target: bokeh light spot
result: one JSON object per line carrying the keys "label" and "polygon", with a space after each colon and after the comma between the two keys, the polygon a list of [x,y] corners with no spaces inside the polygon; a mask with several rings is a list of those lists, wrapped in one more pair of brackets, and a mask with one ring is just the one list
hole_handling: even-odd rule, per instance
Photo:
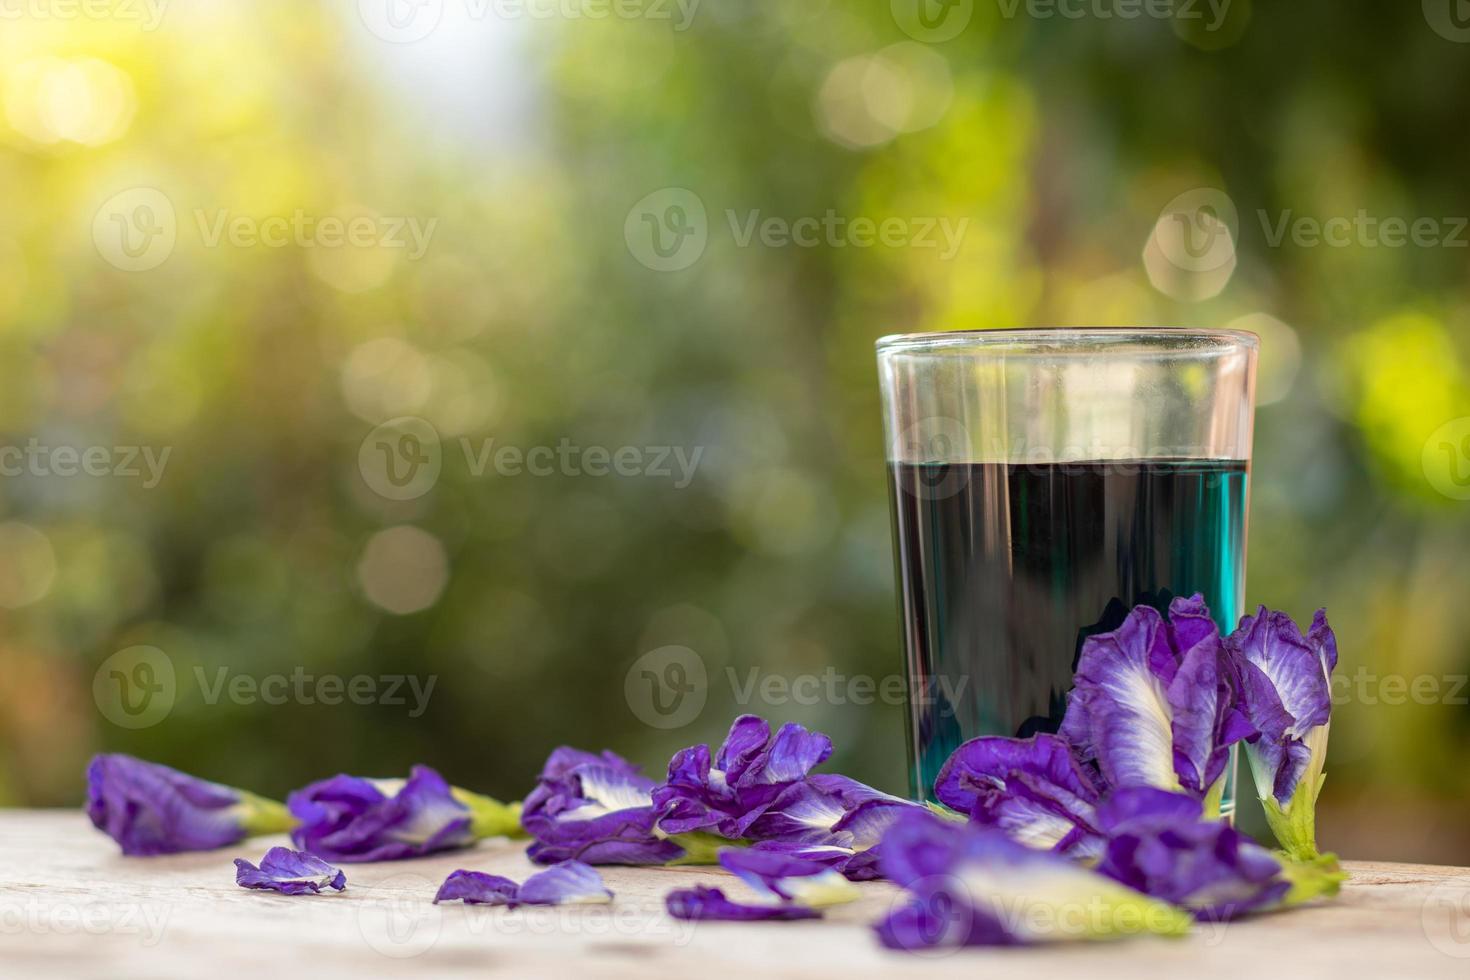
{"label": "bokeh light spot", "polygon": [[5,78],[5,116],[12,127],[36,143],[53,144],[65,141],[91,146],[99,146],[120,138],[128,129],[136,111],[136,98],[130,76],[108,63],[94,58],[69,60],[48,56],[28,60],[14,66]]}
{"label": "bokeh light spot", "polygon": [[0,525],[0,554],[5,557],[0,563],[0,608],[16,609],[33,604],[48,595],[55,579],[57,568],[54,550],[48,537],[38,529],[20,522],[7,522]]}
{"label": "bokeh light spot", "polygon": [[448,581],[449,572],[446,552],[438,538],[416,527],[405,525],[379,531],[368,541],[357,567],[357,576],[364,593],[374,604],[391,613],[402,615],[418,612],[433,606],[441,596]]}

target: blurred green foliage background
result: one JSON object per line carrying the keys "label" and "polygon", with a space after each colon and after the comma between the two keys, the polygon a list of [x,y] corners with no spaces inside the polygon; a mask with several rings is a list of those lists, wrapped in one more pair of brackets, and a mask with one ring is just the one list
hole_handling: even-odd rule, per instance
{"label": "blurred green foliage background", "polygon": [[[1233,4],[1125,18],[1117,4],[951,3],[744,0],[610,4],[429,2],[390,22],[373,0],[113,3],[101,17],[34,0],[0,25],[0,445],[107,449],[113,472],[66,476],[63,456],[0,476],[0,804],[75,805],[91,752],[123,750],[273,795],[335,771],[393,775],[422,760],[470,788],[518,797],[554,744],[615,748],[657,770],[678,747],[718,737],[743,709],[829,731],[839,747],[830,766],[898,791],[905,783],[901,709],[879,697],[742,697],[749,678],[888,676],[901,672],[873,343],[883,333],[1037,324],[1243,326],[1263,335],[1247,594],[1302,618],[1327,605],[1343,651],[1320,828],[1324,844],[1352,856],[1470,863],[1470,688],[1470,438],[1469,279],[1470,44],[1419,4]],[[492,446],[674,447],[703,452],[694,478],[475,472],[473,453]],[[954,255],[913,241],[802,245],[740,240],[752,216],[968,222]],[[289,674],[435,679],[426,707],[209,696],[218,679]],[[647,725],[624,686],[638,657],[669,644],[689,647],[707,669],[707,703],[687,725]],[[408,415],[437,431],[443,470],[425,494],[389,500],[368,475],[374,426]],[[113,655],[141,644],[163,651],[177,681],[165,718],[128,728],[102,710]],[[1170,202],[1200,188],[1223,191],[1238,213],[1221,262],[1204,271],[1169,264]],[[703,206],[703,252],[682,268],[661,272],[636,233],[676,187]],[[1342,245],[1295,234],[1300,222],[1360,216],[1435,222],[1418,243],[1354,229]],[[333,245],[322,221],[366,216],[374,229],[432,228],[422,254],[376,239]],[[212,230],[298,218],[317,230],[274,244]],[[160,479],[121,474],[123,447],[169,453]],[[172,227],[163,260],[137,236]]]}

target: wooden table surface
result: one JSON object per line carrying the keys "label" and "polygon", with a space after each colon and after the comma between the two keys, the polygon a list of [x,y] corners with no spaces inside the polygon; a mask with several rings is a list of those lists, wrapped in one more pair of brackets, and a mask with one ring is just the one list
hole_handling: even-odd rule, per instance
{"label": "wooden table surface", "polygon": [[921,956],[883,951],[869,928],[901,894],[886,883],[864,884],[864,898],[815,922],[739,924],[679,922],[666,915],[661,897],[671,888],[703,883],[723,885],[733,896],[743,890],[720,870],[601,868],[617,899],[611,906],[507,910],[431,904],[436,887],[450,871],[462,867],[522,877],[533,870],[520,845],[488,841],[469,851],[414,861],[347,866],[348,890],[337,895],[290,897],[236,887],[232,857],[255,859],[284,838],[260,838],[223,852],[126,859],[77,812],[0,811],[0,977],[197,978],[242,969],[255,976],[331,978],[392,976],[553,978],[860,977],[1004,978],[1085,975],[1088,979],[1160,976],[1257,980],[1470,977],[1470,869],[1350,861],[1351,879],[1337,902],[1223,925],[1201,924],[1190,937],[1005,950],[964,950]]}

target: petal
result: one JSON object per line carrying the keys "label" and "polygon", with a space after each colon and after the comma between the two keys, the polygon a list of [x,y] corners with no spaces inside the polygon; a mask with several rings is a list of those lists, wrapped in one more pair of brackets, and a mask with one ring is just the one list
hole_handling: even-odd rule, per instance
{"label": "petal", "polygon": [[291,832],[298,847],[339,862],[362,862],[408,858],[472,844],[470,809],[453,797],[450,787],[436,771],[424,766],[415,766],[406,782],[376,781],[341,775],[318,783],[292,794],[287,805],[302,824]]}
{"label": "petal", "polygon": [[[1327,640],[1328,631],[1323,620],[1323,632],[1318,635],[1319,649],[1311,646],[1288,615],[1260,608],[1255,617],[1244,617],[1239,628],[1231,637],[1233,648],[1237,655],[1266,675],[1281,705],[1293,719],[1289,734],[1299,738],[1310,728],[1326,723],[1330,713],[1331,695],[1325,658],[1330,654],[1335,663],[1335,639]],[[1253,688],[1247,688],[1245,693],[1248,699]]]}
{"label": "petal", "polygon": [[1148,789],[1122,791],[1102,808],[1103,818],[1113,835],[1097,871],[1119,882],[1176,905],[1188,907],[1200,918],[1223,919],[1277,904],[1291,886],[1281,874],[1281,865],[1263,848],[1219,820],[1200,820],[1201,804],[1191,797]]}
{"label": "petal", "polygon": [[518,899],[520,903],[540,905],[578,904],[605,904],[612,900],[613,894],[606,886],[598,872],[588,864],[570,859],[528,878],[520,888]]}
{"label": "petal", "polygon": [[274,847],[267,852],[258,867],[242,859],[235,859],[237,885],[245,888],[276,891],[290,895],[318,893],[325,887],[341,891],[345,889],[345,874],[314,855],[281,847]]}
{"label": "petal", "polygon": [[[1056,854],[1029,849],[993,829],[944,821],[917,813],[900,819],[882,843],[882,867],[889,877],[909,890],[924,909],[904,911],[906,917],[888,924],[888,930],[912,940],[912,928],[922,926],[934,934],[927,945],[956,945],[1102,938],[1137,932],[1177,933],[1188,929],[1188,916],[1085,869]],[[943,912],[949,923],[940,929],[932,928]]]}
{"label": "petal", "polygon": [[1201,795],[1209,788],[1208,774],[1217,745],[1217,723],[1220,719],[1220,696],[1222,688],[1221,663],[1224,648],[1211,620],[1211,632],[1203,635],[1193,646],[1186,648],[1177,672],[1167,691],[1168,706],[1171,717],[1174,774],[1183,787]]}
{"label": "petal", "polygon": [[1327,623],[1326,611],[1323,607],[1315,613],[1312,625],[1308,632],[1306,639],[1309,645],[1318,653],[1326,673],[1330,677],[1337,665],[1338,655],[1335,633]]}
{"label": "petal", "polygon": [[748,829],[751,836],[757,840],[776,839],[809,839],[815,842],[830,839],[834,825],[848,813],[840,794],[820,790],[813,777],[788,786]]}
{"label": "petal", "polygon": [[763,896],[775,900],[796,901],[811,907],[835,904],[854,900],[859,894],[839,872],[825,864],[778,851],[741,848],[725,848],[719,852],[719,863]]}
{"label": "petal", "polygon": [[1089,637],[1084,643],[1061,733],[1083,751],[1084,758],[1094,758],[1106,781],[1112,786],[1151,785],[1172,788],[1179,785],[1174,765],[1172,718],[1168,689],[1179,667],[1168,644],[1164,620],[1149,606],[1136,607],[1116,632]]}
{"label": "petal", "polygon": [[587,803],[574,814],[579,818],[586,818],[627,809],[651,806],[653,802],[651,793],[654,783],[642,775],[602,763],[589,763],[577,767],[573,772],[579,783],[580,795]]}
{"label": "petal", "polygon": [[1077,763],[1067,742],[1056,735],[1040,734],[1024,740],[985,736],[963,744],[948,760],[936,780],[936,796],[949,807],[967,813],[978,823],[1000,828],[1015,839],[1032,847],[1063,849],[1081,856],[1099,849],[1102,843],[1096,836],[1093,813],[1098,793],[1091,776]]}
{"label": "petal", "polygon": [[877,798],[861,803],[833,826],[834,833],[848,835],[851,839],[851,846],[856,850],[864,850],[877,846],[894,822],[904,813],[923,810],[919,805],[895,798]]}
{"label": "petal", "polygon": [[517,902],[518,887],[514,881],[502,876],[460,869],[451,872],[439,888],[433,900],[435,904],[447,901],[462,901],[466,904],[503,906],[514,906]]}
{"label": "petal", "polygon": [[965,742],[946,761],[935,781],[935,792],[940,802],[961,813],[970,813],[981,799],[994,790],[1003,790],[1008,777],[1017,772],[1033,774],[1083,800],[1096,801],[1097,789],[1076,762],[1070,746],[1063,738],[1049,734],[1039,734],[1026,739],[985,736]]}
{"label": "petal", "polygon": [[738,779],[748,765],[762,753],[770,739],[770,726],[764,719],[754,715],[743,715],[735,720],[715,760],[715,767],[729,775],[732,780]]}
{"label": "petal", "polygon": [[1203,806],[1196,797],[1149,787],[1133,787],[1117,790],[1098,809],[1099,827],[1109,834],[1121,833],[1132,827],[1142,826],[1160,828],[1178,824],[1189,824],[1201,820]]}
{"label": "petal", "polygon": [[791,920],[819,918],[820,913],[804,906],[795,904],[763,905],[740,904],[730,901],[720,889],[696,885],[693,889],[673,891],[666,896],[666,907],[674,918],[683,920],[738,921]]}
{"label": "petal", "polygon": [[1019,941],[992,917],[975,914],[973,908],[956,902],[946,893],[940,892],[913,900],[897,908],[874,927],[881,944],[891,949],[913,951],[931,948],[949,948],[971,946],[1013,946]]}
{"label": "petal", "polygon": [[748,782],[752,778],[762,784],[789,783],[803,778],[816,766],[824,761],[831,755],[833,748],[830,738],[822,733],[811,732],[794,722],[782,726],[772,741],[769,751],[761,761],[758,772],[747,771],[738,782]]}
{"label": "petal", "polygon": [[528,849],[528,858],[540,864],[552,864],[567,860],[576,860],[595,865],[661,865],[681,858],[685,852],[681,847],[671,841],[643,837],[632,840],[615,838],[603,839],[575,840],[570,843],[535,842]]}

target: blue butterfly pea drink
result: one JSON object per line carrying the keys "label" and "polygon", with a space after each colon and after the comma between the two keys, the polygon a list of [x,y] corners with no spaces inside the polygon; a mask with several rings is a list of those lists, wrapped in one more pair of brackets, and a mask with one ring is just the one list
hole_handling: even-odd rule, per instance
{"label": "blue butterfly pea drink", "polygon": [[[1144,602],[1166,613],[1171,598],[1201,593],[1222,631],[1232,630],[1243,611],[1249,478],[1258,338],[1246,332],[1119,328],[980,331],[890,336],[877,342],[908,690],[907,736],[912,796],[929,800],[940,767],[959,744],[981,735],[1027,736],[1059,729],[1081,646],[1088,636],[1117,628],[1130,608]],[[1222,815],[1234,812],[1234,766],[1231,762],[1221,804]]]}

